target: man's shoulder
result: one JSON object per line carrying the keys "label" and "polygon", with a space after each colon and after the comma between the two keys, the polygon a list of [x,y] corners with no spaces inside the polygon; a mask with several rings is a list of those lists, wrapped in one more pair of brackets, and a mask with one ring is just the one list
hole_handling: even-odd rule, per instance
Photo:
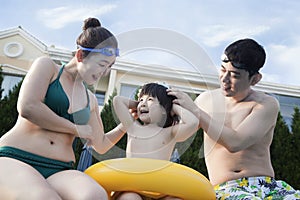
{"label": "man's shoulder", "polygon": [[278,103],[278,101],[275,97],[270,94],[260,91],[255,91],[255,92],[254,99],[255,97],[258,101],[269,102]]}
{"label": "man's shoulder", "polygon": [[273,96],[270,94],[265,93],[260,91],[256,91],[255,94],[254,96],[253,94],[253,100],[257,102],[258,104],[265,105],[275,108],[278,108],[279,110],[279,103],[277,99]]}
{"label": "man's shoulder", "polygon": [[219,89],[207,90],[205,91],[200,94],[199,96],[202,97],[210,98],[219,96],[223,96],[221,89],[217,88]]}
{"label": "man's shoulder", "polygon": [[195,100],[196,105],[197,105],[202,109],[206,110],[206,111],[214,107],[215,107],[216,104],[220,104],[220,102],[224,99],[224,95],[222,93],[220,89],[216,89],[212,90],[208,90],[201,93]]}

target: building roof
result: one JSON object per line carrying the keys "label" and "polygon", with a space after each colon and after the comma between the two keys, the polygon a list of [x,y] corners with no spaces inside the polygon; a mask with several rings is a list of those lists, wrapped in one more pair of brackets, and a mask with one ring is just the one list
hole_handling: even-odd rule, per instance
{"label": "building roof", "polygon": [[49,55],[52,59],[57,60],[63,61],[65,62],[69,61],[72,57],[72,51],[63,49],[56,48],[53,46],[48,46],[35,37],[29,33],[24,29],[20,26],[12,28],[6,30],[0,31],[0,39],[5,38],[11,37],[17,35],[21,36],[38,49],[42,52]]}
{"label": "building roof", "polygon": [[40,50],[44,52],[48,51],[47,50],[47,46],[35,37],[26,31],[20,26],[12,28],[6,30],[0,31],[0,39],[10,37],[15,35],[19,35],[21,36],[29,42]]}

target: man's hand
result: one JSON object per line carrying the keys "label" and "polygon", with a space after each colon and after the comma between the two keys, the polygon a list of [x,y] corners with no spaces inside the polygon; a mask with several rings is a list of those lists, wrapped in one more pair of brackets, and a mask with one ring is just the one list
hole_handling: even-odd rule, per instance
{"label": "man's hand", "polygon": [[185,93],[177,89],[167,89],[167,94],[175,97],[177,98],[173,100],[174,105],[175,104],[177,104],[190,111],[193,112],[193,111],[198,109],[198,108],[188,94]]}

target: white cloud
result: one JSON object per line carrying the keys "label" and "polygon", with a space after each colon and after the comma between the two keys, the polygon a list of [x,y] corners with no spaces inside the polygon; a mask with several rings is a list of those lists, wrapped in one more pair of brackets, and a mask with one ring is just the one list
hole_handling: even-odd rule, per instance
{"label": "white cloud", "polygon": [[42,9],[37,11],[37,14],[38,18],[42,20],[43,24],[49,28],[54,29],[60,29],[67,25],[68,24],[73,22],[82,21],[87,18],[93,16],[98,16],[103,15],[110,12],[117,7],[116,5],[112,4],[106,4],[108,5],[98,6],[75,6],[77,7],[69,6],[59,7],[51,9]]}
{"label": "white cloud", "polygon": [[280,81],[280,76],[276,74],[262,73],[262,81],[266,82],[279,83]]}
{"label": "white cloud", "polygon": [[271,45],[268,47],[269,51],[268,55],[269,59],[268,63],[268,67],[271,72],[272,73],[268,73],[268,77],[270,78],[271,77],[276,79],[276,80],[272,82],[286,83],[287,84],[298,85],[299,87],[300,83],[299,76],[300,72],[299,63],[298,59],[300,51],[300,45],[299,43],[295,43],[295,44],[291,46],[281,45]]}
{"label": "white cloud", "polygon": [[198,36],[200,37],[204,44],[210,47],[214,47],[218,46],[223,42],[225,42],[246,37],[253,37],[261,34],[269,30],[270,28],[271,27],[260,25],[262,26],[256,26],[252,27],[246,26],[237,26],[217,25],[213,25],[203,28],[203,27],[198,30]]}

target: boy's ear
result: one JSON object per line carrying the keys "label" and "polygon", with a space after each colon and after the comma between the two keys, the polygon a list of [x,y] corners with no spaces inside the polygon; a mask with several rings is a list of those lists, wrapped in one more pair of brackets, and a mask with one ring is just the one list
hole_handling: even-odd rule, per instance
{"label": "boy's ear", "polygon": [[83,53],[81,49],[78,49],[76,52],[75,56],[76,56],[78,62],[82,62],[83,58]]}
{"label": "boy's ear", "polygon": [[252,77],[251,84],[253,87],[255,85],[261,80],[262,76],[260,73],[256,73],[258,74],[254,74]]}

